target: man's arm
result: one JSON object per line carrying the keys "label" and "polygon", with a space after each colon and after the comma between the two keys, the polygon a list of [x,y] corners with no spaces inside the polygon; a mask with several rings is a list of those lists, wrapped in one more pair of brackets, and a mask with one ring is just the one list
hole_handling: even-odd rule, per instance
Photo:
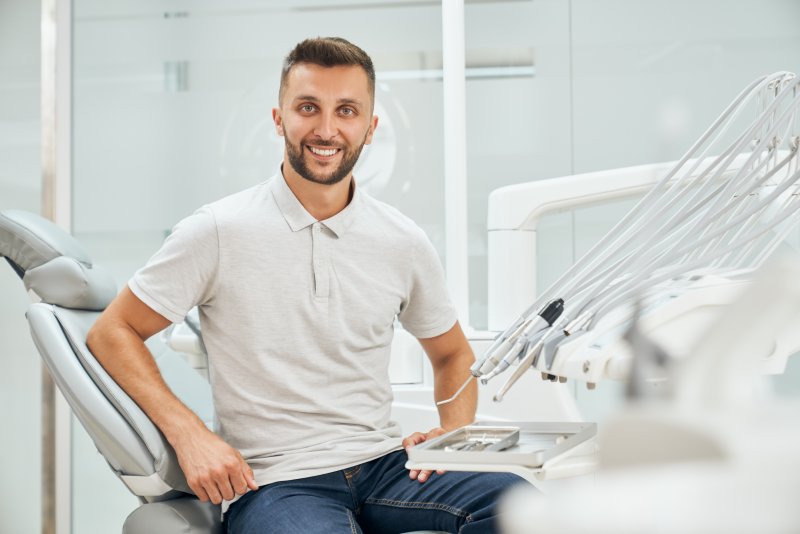
{"label": "man's arm", "polygon": [[[434,399],[438,401],[451,397],[470,375],[469,369],[476,359],[458,321],[450,330],[438,336],[419,340],[431,362],[434,374]],[[424,441],[473,422],[477,406],[477,385],[474,380],[454,401],[437,407],[439,412],[441,426],[426,433],[417,432],[403,440],[403,447],[407,449]],[[410,477],[423,482],[429,477],[430,471],[411,470]]]}
{"label": "man's arm", "polygon": [[[469,369],[476,359],[458,321],[450,330],[436,337],[419,340],[430,360],[433,368],[434,378],[434,397],[437,402],[451,397],[470,375]],[[474,380],[454,401],[438,406],[441,427],[449,431],[474,422],[477,405],[477,385]]]}
{"label": "man's arm", "polygon": [[239,453],[206,427],[204,423],[170,391],[144,341],[170,324],[168,320],[150,308],[125,287],[98,319],[88,334],[87,345],[96,358],[111,376],[142,409],[164,435],[175,450],[181,467],[190,487],[201,500],[219,504],[223,498],[229,500],[236,494],[242,495],[249,489],[257,489],[251,470]]}

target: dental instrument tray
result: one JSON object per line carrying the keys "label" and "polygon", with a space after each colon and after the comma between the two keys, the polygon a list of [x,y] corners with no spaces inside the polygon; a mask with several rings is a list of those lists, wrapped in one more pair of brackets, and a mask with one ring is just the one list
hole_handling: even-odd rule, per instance
{"label": "dental instrument tray", "polygon": [[455,430],[409,449],[409,464],[429,464],[468,463],[518,465],[536,468],[542,466],[547,462],[564,455],[596,435],[597,428],[596,423],[585,423],[563,422],[558,423],[540,422],[517,422],[505,424],[479,422]]}

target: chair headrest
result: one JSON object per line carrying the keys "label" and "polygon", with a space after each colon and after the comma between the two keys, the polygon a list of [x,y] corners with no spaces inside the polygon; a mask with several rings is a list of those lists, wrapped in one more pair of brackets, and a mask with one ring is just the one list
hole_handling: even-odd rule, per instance
{"label": "chair headrest", "polygon": [[116,285],[106,272],[93,266],[88,254],[72,236],[50,221],[36,214],[19,210],[0,211],[0,256],[4,256],[22,279],[27,289],[34,292],[45,302],[68,308],[92,310],[103,310],[116,294]]}

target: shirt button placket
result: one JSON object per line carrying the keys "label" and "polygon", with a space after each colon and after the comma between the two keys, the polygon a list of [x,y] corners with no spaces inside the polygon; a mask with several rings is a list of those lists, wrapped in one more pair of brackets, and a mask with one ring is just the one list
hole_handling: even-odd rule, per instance
{"label": "shirt button placket", "polygon": [[312,233],[312,256],[315,284],[315,298],[327,299],[329,295],[329,274],[327,252],[324,233],[322,224],[318,222],[313,224]]}

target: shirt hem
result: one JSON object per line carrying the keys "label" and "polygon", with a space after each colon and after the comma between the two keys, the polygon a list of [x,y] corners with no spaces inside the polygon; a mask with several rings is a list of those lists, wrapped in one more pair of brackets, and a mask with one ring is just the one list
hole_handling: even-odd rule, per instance
{"label": "shirt hem", "polygon": [[[281,475],[269,476],[262,479],[268,469],[254,470],[254,478],[259,488],[273,483],[314,477],[339,471],[374,460],[403,449],[402,443],[378,453],[366,456],[362,459],[340,465],[303,472],[296,476],[292,476],[288,473]],[[239,500],[244,495],[240,495],[229,501],[223,500],[221,508],[220,518],[223,519],[232,504]]]}

